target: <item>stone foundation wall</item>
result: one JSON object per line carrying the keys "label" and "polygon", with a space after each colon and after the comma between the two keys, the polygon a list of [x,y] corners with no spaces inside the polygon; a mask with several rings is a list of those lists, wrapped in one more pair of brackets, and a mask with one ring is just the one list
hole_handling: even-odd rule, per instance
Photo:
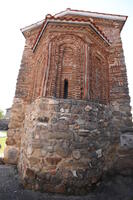
{"label": "stone foundation wall", "polygon": [[39,98],[26,108],[23,133],[21,139],[21,146],[18,166],[19,164],[19,171],[25,187],[32,189],[50,192],[65,193],[83,193],[89,190],[93,184],[97,183],[100,178],[106,171],[110,170],[117,161],[119,157],[120,145],[120,140],[122,133],[121,131],[132,125],[131,119],[130,108],[129,106],[121,107],[119,103],[114,103],[109,106],[87,101],[77,100],[72,100]]}
{"label": "stone foundation wall", "polygon": [[8,124],[9,129],[7,134],[7,138],[6,143],[7,145],[4,152],[4,159],[5,163],[13,164],[17,164],[20,150],[21,138],[23,131],[24,124],[23,123],[25,116],[25,105],[23,100],[19,98],[14,98],[13,106],[12,106],[10,118],[9,125]]}

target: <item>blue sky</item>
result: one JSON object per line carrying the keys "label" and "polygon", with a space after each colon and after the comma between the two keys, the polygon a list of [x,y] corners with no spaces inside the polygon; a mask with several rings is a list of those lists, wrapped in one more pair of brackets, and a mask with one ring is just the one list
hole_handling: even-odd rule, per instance
{"label": "blue sky", "polygon": [[85,10],[97,12],[102,12],[116,14],[128,15],[128,19],[123,29],[121,34],[123,43],[124,52],[127,68],[128,79],[129,85],[130,95],[132,98],[132,106],[133,104],[133,68],[132,64],[133,50],[133,0],[72,0],[24,0],[20,1],[16,0],[5,0],[0,2],[0,23],[1,27],[0,36],[0,93],[0,109],[6,109],[12,105],[13,99],[15,93],[15,89],[17,77],[21,61],[22,54],[24,47],[24,43],[25,41],[20,29],[26,26],[36,22],[45,18],[45,15],[49,13],[54,14],[66,9],[67,8]]}

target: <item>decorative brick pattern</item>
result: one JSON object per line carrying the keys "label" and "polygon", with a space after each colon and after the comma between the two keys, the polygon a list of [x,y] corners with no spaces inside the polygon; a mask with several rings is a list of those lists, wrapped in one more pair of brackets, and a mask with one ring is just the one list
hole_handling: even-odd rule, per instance
{"label": "decorative brick pattern", "polygon": [[[59,26],[49,24],[44,35],[42,37],[38,47],[33,54],[30,48],[30,35],[27,39],[27,44],[25,48],[24,54],[18,80],[18,84],[16,92],[16,97],[19,97],[21,93],[23,99],[25,99],[24,94],[27,98],[26,99],[31,101],[38,96],[43,96],[52,97],[63,98],[64,90],[64,80],[67,79],[68,81],[68,98],[81,99],[89,99],[98,100],[104,103],[109,101],[109,78],[108,53],[108,45],[103,42],[91,29],[83,26],[61,25],[57,25]],[[23,93],[22,90],[26,87],[25,91]],[[25,63],[27,58],[27,68]],[[102,77],[97,73],[102,73]],[[58,33],[56,28],[56,27],[58,27]],[[100,86],[97,88],[96,84]],[[96,78],[98,75],[99,79]],[[25,69],[22,67],[25,66]],[[26,73],[30,73],[29,75]],[[21,80],[23,77],[23,81]],[[25,78],[24,80],[23,75]]]}

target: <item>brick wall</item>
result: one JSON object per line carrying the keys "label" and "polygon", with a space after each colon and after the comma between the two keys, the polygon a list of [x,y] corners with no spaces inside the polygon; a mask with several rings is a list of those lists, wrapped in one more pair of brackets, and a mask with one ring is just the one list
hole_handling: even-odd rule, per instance
{"label": "brick wall", "polygon": [[[63,98],[64,92],[64,80],[67,79],[68,81],[68,98],[83,99],[89,99],[98,100],[104,102],[109,102],[109,90],[108,67],[108,61],[107,57],[108,53],[108,46],[96,35],[89,28],[77,26],[76,27],[63,25],[58,26],[58,31],[57,26],[53,25],[49,25],[44,35],[43,35],[35,52],[33,53],[31,49],[31,42],[30,35],[27,39],[21,64],[18,80],[16,92],[16,98],[20,97],[30,102],[39,96],[50,96]],[[95,85],[99,85],[99,88]],[[101,77],[100,72],[102,75]]]}

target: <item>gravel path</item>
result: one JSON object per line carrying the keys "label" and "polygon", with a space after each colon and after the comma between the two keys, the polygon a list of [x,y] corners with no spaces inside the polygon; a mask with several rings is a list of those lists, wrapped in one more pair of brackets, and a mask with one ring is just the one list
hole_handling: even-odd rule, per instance
{"label": "gravel path", "polygon": [[100,186],[94,191],[92,193],[85,196],[69,196],[53,194],[44,193],[29,191],[31,190],[24,190],[22,186],[19,181],[17,171],[14,166],[0,165],[0,200],[133,200],[133,176],[125,176],[119,175],[107,177],[104,180],[104,182],[101,182]]}

